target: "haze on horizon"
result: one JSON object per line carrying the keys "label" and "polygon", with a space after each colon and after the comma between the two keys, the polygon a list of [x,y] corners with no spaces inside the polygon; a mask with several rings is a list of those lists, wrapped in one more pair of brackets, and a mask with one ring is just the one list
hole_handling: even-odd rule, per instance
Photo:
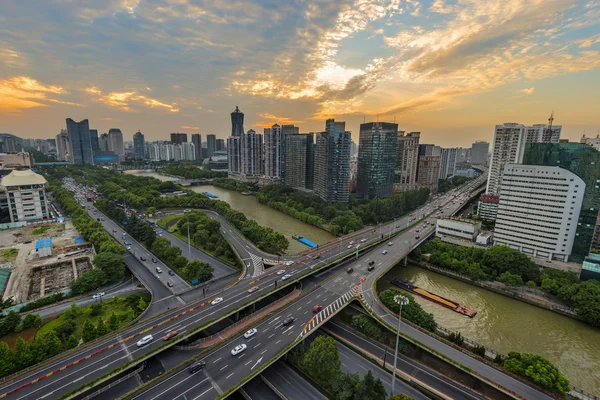
{"label": "haze on horizon", "polygon": [[492,140],[493,126],[502,122],[545,123],[554,109],[555,124],[563,125],[563,137],[578,141],[584,131],[594,137],[600,129],[597,95],[600,90],[600,0],[363,0],[317,1],[284,0],[215,1],[187,0],[130,0],[32,1],[4,0],[0,17],[0,130],[26,138],[51,138],[65,127],[65,118],[90,119],[90,126],[106,133],[110,127],[119,127],[128,141],[139,128],[149,140],[168,139],[169,132],[212,133],[223,139],[231,132],[229,113],[238,105],[245,114],[245,129],[293,123],[303,132],[323,130],[326,117],[344,121],[357,141],[359,124],[365,120],[396,121],[402,130],[423,132],[423,142],[468,147],[475,140]]}

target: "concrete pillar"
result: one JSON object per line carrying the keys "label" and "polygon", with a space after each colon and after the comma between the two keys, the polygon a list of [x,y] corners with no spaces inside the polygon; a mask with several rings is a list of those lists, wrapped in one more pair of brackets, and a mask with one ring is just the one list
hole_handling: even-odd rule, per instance
{"label": "concrete pillar", "polygon": [[75,259],[72,259],[72,266],[73,274],[74,278],[72,279],[77,279],[78,277],[78,273],[76,265]]}
{"label": "concrete pillar", "polygon": [[43,267],[42,270],[40,284],[40,297],[43,297],[45,294],[45,279],[46,279],[45,275],[46,267]]}
{"label": "concrete pillar", "polygon": [[403,265],[406,266],[407,266],[408,257],[406,256],[403,261]]}
{"label": "concrete pillar", "polygon": [[239,320],[239,312],[238,310],[235,314],[234,318],[237,323]]}

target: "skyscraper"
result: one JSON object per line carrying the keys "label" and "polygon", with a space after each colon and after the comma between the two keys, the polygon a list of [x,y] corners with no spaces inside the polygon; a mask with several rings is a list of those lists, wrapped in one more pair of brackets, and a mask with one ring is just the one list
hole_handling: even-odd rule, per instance
{"label": "skyscraper", "polygon": [[69,151],[68,134],[66,129],[61,129],[61,133],[56,136],[56,144],[58,160],[61,161],[69,161]]}
{"label": "skyscraper", "polygon": [[523,156],[525,145],[525,126],[515,123],[506,123],[502,125],[496,125],[495,129],[494,140],[490,169],[489,169],[487,186],[486,190],[486,194],[496,195],[500,195],[501,174],[504,164],[509,163],[521,163]]}
{"label": "skyscraper", "polygon": [[200,134],[192,134],[191,137],[191,141],[194,145],[195,157],[196,161],[202,159],[202,153],[201,155],[202,149],[202,135]]}
{"label": "skyscraper", "polygon": [[124,150],[123,135],[120,129],[116,128],[111,128],[108,133],[108,145],[109,151],[113,152],[118,156],[124,156]]}
{"label": "skyscraper", "polygon": [[171,143],[176,144],[186,143],[187,141],[187,134],[185,133],[170,133]]}
{"label": "skyscraper", "polygon": [[217,139],[216,142],[216,149],[217,151],[221,151],[225,150],[225,140],[223,139]]}
{"label": "skyscraper", "polygon": [[441,156],[427,155],[419,155],[417,173],[417,187],[429,187],[432,193],[436,193],[438,189],[439,179],[439,173],[441,161]]}
{"label": "skyscraper", "polygon": [[136,159],[145,159],[145,157],[144,135],[139,131],[133,135],[134,155]]}
{"label": "skyscraper", "polygon": [[74,164],[87,164],[94,165],[89,123],[90,122],[86,119],[79,122],[76,122],[68,117],[66,121],[68,137],[70,162]]}
{"label": "skyscraper", "polygon": [[216,135],[212,134],[209,134],[206,136],[207,140],[207,158],[209,158],[213,157],[214,153],[216,150]]}
{"label": "skyscraper", "polygon": [[275,124],[270,128],[264,128],[265,161],[264,173],[267,178],[274,179],[279,179],[282,177],[281,172],[281,167],[282,157],[281,153],[282,147],[282,137],[280,125]]}
{"label": "skyscraper", "polygon": [[231,177],[235,177],[242,172],[242,136],[232,136],[228,138],[228,173]]}
{"label": "skyscraper", "polygon": [[289,135],[286,141],[286,158],[285,162],[287,166],[286,173],[284,177],[284,184],[295,189],[304,189],[313,190],[314,160],[314,133]]}
{"label": "skyscraper", "polygon": [[234,137],[240,137],[244,134],[244,130],[243,126],[244,122],[244,115],[239,109],[237,105],[236,108],[231,114],[232,130],[231,136]]}
{"label": "skyscraper", "polygon": [[446,179],[454,175],[456,168],[457,156],[458,152],[458,148],[441,148],[441,155],[440,174],[439,179]]}
{"label": "skyscraper", "polygon": [[242,135],[242,174],[246,177],[256,177],[262,175],[264,162],[263,157],[263,137],[261,134],[257,134],[254,130],[250,129],[246,134]]}
{"label": "skyscraper", "polygon": [[351,132],[345,131],[345,122],[337,122],[333,119],[326,120],[326,131],[317,134],[315,152],[314,192],[326,202],[334,202],[347,203],[349,198],[350,158]]}
{"label": "skyscraper", "polygon": [[99,142],[98,131],[95,129],[90,129],[91,143],[93,155],[96,156],[98,155],[100,151]]}
{"label": "skyscraper", "polygon": [[107,133],[103,133],[100,137],[99,139],[99,143],[100,151],[106,152],[109,151],[109,144],[108,135]]}
{"label": "skyscraper", "polygon": [[403,131],[400,131],[398,137],[398,141],[396,161],[395,180],[395,189],[401,192],[405,192],[416,188],[417,172],[419,149],[420,132],[412,132],[405,135]]}
{"label": "skyscraper", "polygon": [[358,173],[356,190],[358,195],[366,199],[377,197],[382,198],[391,196],[394,182],[394,170],[396,163],[396,157],[398,141],[398,125],[394,123],[378,122],[360,124],[360,132],[358,152]]}
{"label": "skyscraper", "polygon": [[477,141],[471,145],[470,163],[476,165],[487,165],[488,159],[489,147],[489,143],[484,141]]}

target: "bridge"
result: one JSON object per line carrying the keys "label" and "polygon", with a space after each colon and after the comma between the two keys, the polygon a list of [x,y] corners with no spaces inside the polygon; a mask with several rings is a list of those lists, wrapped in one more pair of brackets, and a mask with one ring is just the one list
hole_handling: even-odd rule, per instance
{"label": "bridge", "polygon": [[[96,381],[111,370],[138,364],[203,329],[237,312],[241,307],[266,297],[274,290],[279,290],[335,263],[354,258],[355,249],[345,250],[347,243],[351,240],[365,240],[361,247],[361,255],[371,248],[377,249],[368,255],[380,253],[379,245],[389,251],[389,256],[380,255],[382,261],[377,263],[376,270],[367,275],[367,281],[374,279],[408,254],[411,244],[418,245],[410,231],[406,230],[394,237],[395,244],[388,246],[384,243],[391,240],[369,227],[320,248],[321,257],[317,260],[313,254],[292,258],[293,264],[282,267],[292,278],[285,281],[274,271],[267,270],[255,280],[242,280],[237,284],[223,289],[206,297],[193,299],[183,306],[165,312],[122,331],[81,346],[54,359],[4,380],[0,386],[0,398],[30,399],[50,396],[58,397],[83,385]],[[297,339],[304,324],[309,322],[306,316],[311,316],[302,303],[298,309],[303,314],[279,342],[266,344],[257,366],[264,360],[265,364],[280,352],[289,350],[288,346]],[[456,205],[450,204],[455,192],[443,196],[431,204],[432,210],[424,208],[417,213],[428,215],[440,207],[445,215],[452,214],[461,208],[469,193],[482,183],[477,180],[460,189],[461,201]],[[360,277],[342,273],[336,275],[334,287],[327,287],[327,282],[317,279],[321,285],[324,305],[334,303],[348,291],[348,287],[340,294],[340,282],[349,282],[354,286],[349,280]],[[500,380],[500,384],[507,384],[518,393],[523,393],[526,398],[547,398],[523,383]],[[172,342],[162,343],[157,337],[177,327],[186,331]],[[229,379],[236,375],[235,381],[240,382],[252,374],[256,368],[246,367],[239,362],[240,371],[228,374]],[[151,332],[158,339],[143,348],[135,345],[136,338]],[[228,386],[218,380],[228,378],[211,369],[210,373],[217,373],[213,378],[219,388],[221,384],[226,388],[233,387],[233,378]],[[472,368],[483,376],[488,372],[483,364],[479,362]],[[409,333],[419,341],[428,339],[422,337],[424,333],[418,331]],[[364,269],[364,259],[355,260],[355,270]],[[232,343],[226,342],[218,351],[228,353]],[[382,230],[392,236],[393,224],[386,224]],[[395,222],[401,226],[408,226],[407,216]],[[439,341],[444,352],[457,351]],[[249,285],[259,286],[259,291],[248,293]],[[217,307],[210,302],[218,297],[223,299]],[[310,305],[318,294],[312,293]],[[433,233],[433,228],[429,227],[428,235]]]}

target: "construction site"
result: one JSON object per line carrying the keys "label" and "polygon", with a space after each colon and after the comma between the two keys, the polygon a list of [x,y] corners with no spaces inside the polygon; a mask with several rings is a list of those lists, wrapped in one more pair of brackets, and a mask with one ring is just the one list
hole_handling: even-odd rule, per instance
{"label": "construction site", "polygon": [[70,221],[45,225],[35,225],[0,232],[0,269],[4,274],[11,273],[0,288],[0,292],[4,299],[12,297],[16,303],[26,302],[68,289],[73,281],[79,276],[92,268],[92,260],[95,254],[92,246],[83,240]]}

